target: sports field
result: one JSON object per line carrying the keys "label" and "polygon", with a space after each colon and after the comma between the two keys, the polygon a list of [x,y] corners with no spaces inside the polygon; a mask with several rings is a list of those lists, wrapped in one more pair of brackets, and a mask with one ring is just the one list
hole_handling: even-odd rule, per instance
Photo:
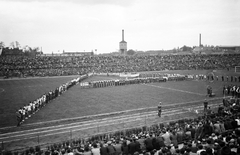
{"label": "sports field", "polygon": [[[195,80],[191,81],[170,81],[158,83],[138,84],[90,89],[81,89],[80,85],[77,85],[71,88],[59,97],[52,101],[29,119],[25,121],[21,127],[16,127],[16,117],[15,113],[18,108],[41,96],[43,94],[54,89],[58,86],[71,80],[78,76],[71,76],[67,77],[36,78],[26,79],[9,79],[0,81],[0,126],[1,130],[0,131],[3,137],[8,133],[14,132],[17,136],[25,130],[30,131],[46,127],[50,130],[52,126],[62,125],[66,126],[74,121],[75,122],[88,120],[86,116],[89,116],[93,122],[99,117],[90,117],[92,116],[100,116],[103,118],[114,118],[116,119],[121,116],[110,115],[115,112],[124,112],[129,111],[133,113],[138,113],[138,110],[149,109],[153,111],[160,101],[163,103],[163,108],[172,105],[172,109],[174,108],[183,110],[186,103],[197,104],[201,106],[205,98],[206,100],[206,89],[207,85],[211,85],[216,96],[216,97],[210,99],[209,102],[220,102],[222,96],[222,86],[228,84],[236,84],[236,82],[222,82],[222,80],[211,82]],[[86,80],[87,81],[115,79],[120,77],[113,76],[94,76]],[[210,71],[171,71],[172,73],[193,74],[205,74]],[[213,74],[220,75],[234,75],[234,73],[230,71],[217,71]],[[176,118],[171,117],[168,119],[179,119],[184,116],[179,113]],[[169,110],[165,115],[174,115],[174,111]],[[33,145],[36,143],[28,143],[20,146]],[[47,138],[47,142],[55,142],[54,140]],[[112,120],[104,123],[111,123]],[[8,147],[13,147],[8,143]],[[130,115],[127,119],[131,119]],[[160,122],[164,120],[156,120]],[[191,114],[186,116],[191,117]],[[87,135],[90,133],[84,133]]]}

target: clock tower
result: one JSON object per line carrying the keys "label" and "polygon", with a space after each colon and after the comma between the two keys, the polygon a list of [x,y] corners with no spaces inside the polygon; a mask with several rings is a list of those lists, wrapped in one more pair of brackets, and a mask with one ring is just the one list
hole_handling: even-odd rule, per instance
{"label": "clock tower", "polygon": [[125,55],[127,51],[127,43],[128,42],[124,41],[124,30],[122,30],[122,40],[119,44],[119,50],[120,48],[119,52],[120,50],[120,54],[124,54]]}

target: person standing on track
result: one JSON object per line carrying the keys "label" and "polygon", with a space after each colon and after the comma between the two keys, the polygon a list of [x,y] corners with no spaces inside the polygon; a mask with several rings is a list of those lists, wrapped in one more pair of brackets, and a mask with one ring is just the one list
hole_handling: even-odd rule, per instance
{"label": "person standing on track", "polygon": [[22,117],[21,110],[20,109],[16,111],[17,122],[17,126],[21,126],[20,125],[22,121]]}
{"label": "person standing on track", "polygon": [[205,98],[203,105],[204,103],[204,110],[203,108],[204,114],[207,114],[208,104],[208,102]]}
{"label": "person standing on track", "polygon": [[158,116],[161,117],[162,109],[162,104],[163,103],[159,102],[158,109]]}
{"label": "person standing on track", "polygon": [[207,87],[207,95],[208,97],[212,97],[212,88],[209,84]]}

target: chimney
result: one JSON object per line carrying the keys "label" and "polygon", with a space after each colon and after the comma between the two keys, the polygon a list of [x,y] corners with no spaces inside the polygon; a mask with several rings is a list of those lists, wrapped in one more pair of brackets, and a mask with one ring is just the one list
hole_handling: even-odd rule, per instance
{"label": "chimney", "polygon": [[199,36],[199,47],[201,47],[201,33]]}
{"label": "chimney", "polygon": [[122,41],[124,41],[124,30],[122,30]]}

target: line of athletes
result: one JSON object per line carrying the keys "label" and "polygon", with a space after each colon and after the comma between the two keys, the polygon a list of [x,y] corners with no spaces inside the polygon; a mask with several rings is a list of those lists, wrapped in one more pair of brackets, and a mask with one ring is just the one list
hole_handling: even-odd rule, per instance
{"label": "line of athletes", "polygon": [[219,77],[219,76],[208,75],[207,77],[206,75],[207,80],[211,81],[216,80],[216,81],[221,80],[218,78],[221,78],[222,81],[235,82],[240,82],[240,76],[223,76],[223,75]]}
{"label": "line of athletes", "polygon": [[[184,76],[189,79],[203,80],[205,79],[209,81],[214,81],[212,80],[218,81],[223,80],[221,81],[234,82],[240,82],[240,76],[230,76],[230,75],[228,76],[224,75],[220,76],[212,74],[207,75],[203,74],[189,74]],[[151,73],[153,74],[148,73],[146,74],[140,74],[140,76],[145,78],[146,77],[155,77],[160,76],[163,74],[155,73]],[[165,74],[162,76],[169,77],[174,77],[175,74]],[[181,76],[176,78],[180,78],[181,81],[181,77],[184,77],[182,76]]]}
{"label": "line of athletes", "polygon": [[17,126],[20,126],[25,120],[29,118],[34,114],[37,112],[52,100],[59,96],[66,91],[71,87],[75,85],[81,80],[83,79],[79,78],[76,78],[58,87],[53,91],[51,91],[47,93],[42,95],[42,96],[31,102],[31,101],[27,104],[22,107],[21,107],[16,111],[17,119]]}
{"label": "line of athletes", "polygon": [[227,96],[231,95],[233,97],[240,98],[240,86],[235,85],[231,84],[232,85],[227,85],[229,86],[225,85],[223,87],[223,95],[225,96],[229,95]]}
{"label": "line of athletes", "polygon": [[107,80],[99,81],[95,81],[80,83],[81,88],[97,88],[113,86],[119,86],[133,84],[149,83],[158,82],[166,82],[167,80],[166,78],[162,77],[149,77],[147,78],[137,78],[129,79],[125,79]]}

